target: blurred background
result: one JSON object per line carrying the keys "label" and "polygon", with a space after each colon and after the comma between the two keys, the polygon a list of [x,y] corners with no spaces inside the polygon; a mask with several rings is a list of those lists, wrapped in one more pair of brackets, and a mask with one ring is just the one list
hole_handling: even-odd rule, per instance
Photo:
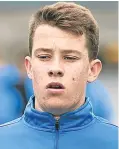
{"label": "blurred background", "polygon": [[[26,74],[24,66],[24,58],[28,53],[28,24],[30,16],[37,10],[42,6],[49,4],[56,3],[51,1],[45,2],[40,1],[35,2],[29,1],[31,2],[10,2],[0,1],[0,98],[1,102],[0,111],[0,124],[16,118],[23,114],[24,109],[29,97],[28,90],[32,90],[30,85],[27,84],[28,79],[26,79]],[[75,3],[80,4],[90,9],[98,23],[100,28],[100,48],[99,57],[103,63],[103,69],[99,77],[99,79],[104,86],[107,90],[110,96],[111,104],[113,106],[114,112],[112,123],[117,124],[118,120],[118,2],[105,1],[87,1],[89,2],[84,1],[80,1]],[[106,103],[108,108],[108,101],[107,103]]]}

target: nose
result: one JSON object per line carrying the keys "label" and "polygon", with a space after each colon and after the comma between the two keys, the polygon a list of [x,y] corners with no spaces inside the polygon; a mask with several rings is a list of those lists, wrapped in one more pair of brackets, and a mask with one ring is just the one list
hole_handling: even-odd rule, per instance
{"label": "nose", "polygon": [[50,77],[54,77],[52,76],[57,77],[63,77],[64,75],[64,70],[65,69],[61,68],[61,66],[59,62],[55,62],[57,63],[52,63],[50,68],[49,69],[48,74]]}
{"label": "nose", "polygon": [[60,70],[50,70],[48,73],[48,74],[51,78],[52,76],[57,77],[58,76],[59,77],[63,77],[64,75],[64,73]]}

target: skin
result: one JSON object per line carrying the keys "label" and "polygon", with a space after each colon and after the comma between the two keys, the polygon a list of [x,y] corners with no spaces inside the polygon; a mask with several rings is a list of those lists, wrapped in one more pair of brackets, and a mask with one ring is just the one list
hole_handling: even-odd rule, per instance
{"label": "skin", "polygon": [[[25,59],[25,64],[28,76],[32,79],[35,97],[35,108],[40,111],[48,112],[58,116],[62,114],[67,112],[72,111],[80,107],[85,101],[85,94],[86,86],[87,82],[91,82],[95,80],[98,76],[101,70],[102,66],[101,61],[97,59],[89,61],[88,53],[88,49],[86,46],[86,40],[84,34],[79,36],[71,34],[70,32],[67,32],[56,27],[53,27],[49,25],[41,25],[36,28],[33,40],[33,46],[32,53],[31,57],[27,56]],[[46,89],[46,85],[51,82],[58,82],[62,83],[65,87],[64,92],[60,94],[53,94],[49,93]]]}

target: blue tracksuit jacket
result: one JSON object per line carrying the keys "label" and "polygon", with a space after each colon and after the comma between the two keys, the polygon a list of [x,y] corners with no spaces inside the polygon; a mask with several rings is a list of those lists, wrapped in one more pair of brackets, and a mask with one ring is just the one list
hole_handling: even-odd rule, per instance
{"label": "blue tracksuit jacket", "polygon": [[59,120],[54,119],[54,118],[50,113],[44,112],[40,112],[34,109],[34,97],[31,97],[31,98],[28,103],[23,116],[20,118],[8,123],[4,124],[0,126],[0,149],[117,149],[118,147],[118,130],[117,126],[110,124],[105,120],[101,118],[94,115],[92,110],[92,106],[88,98],[86,98],[86,101],[84,105],[83,105],[79,108],[71,112],[66,113],[62,115],[61,116]]}

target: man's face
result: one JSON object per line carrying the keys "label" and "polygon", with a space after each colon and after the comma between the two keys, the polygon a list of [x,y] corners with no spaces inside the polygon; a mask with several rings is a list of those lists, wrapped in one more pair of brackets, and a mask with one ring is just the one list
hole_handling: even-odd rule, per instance
{"label": "man's face", "polygon": [[[27,72],[28,72],[31,79],[32,79],[35,97],[35,107],[38,109],[49,112],[55,115],[57,115],[73,110],[77,108],[82,104],[83,104],[85,97],[85,89],[86,85],[89,75],[90,65],[88,55],[88,51],[85,45],[86,45],[86,40],[84,35],[80,36],[76,36],[72,34],[59,29],[59,28],[48,26],[50,25],[40,25],[36,30],[34,35],[33,44],[32,54],[31,58],[29,57],[26,58]],[[52,83],[48,86],[46,86],[50,83]],[[62,83],[63,87],[61,85]]]}

